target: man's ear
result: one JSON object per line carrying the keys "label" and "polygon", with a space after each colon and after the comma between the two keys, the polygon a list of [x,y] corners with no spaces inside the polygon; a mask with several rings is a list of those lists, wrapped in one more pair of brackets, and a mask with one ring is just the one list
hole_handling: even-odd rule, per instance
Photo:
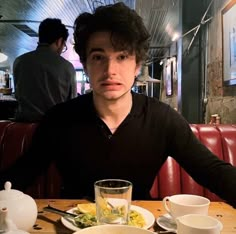
{"label": "man's ear", "polygon": [[135,70],[135,76],[136,78],[139,74],[142,66],[141,64],[137,64]]}
{"label": "man's ear", "polygon": [[55,43],[57,47],[61,47],[63,45],[64,41],[62,37],[61,37],[55,41]]}

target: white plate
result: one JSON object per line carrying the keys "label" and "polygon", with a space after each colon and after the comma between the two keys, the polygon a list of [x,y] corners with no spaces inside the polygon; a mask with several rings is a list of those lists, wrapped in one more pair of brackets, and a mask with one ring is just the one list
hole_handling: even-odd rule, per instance
{"label": "white plate", "polygon": [[153,226],[154,222],[155,222],[155,218],[153,214],[149,211],[148,210],[143,208],[139,206],[131,205],[131,210],[133,210],[139,212],[144,218],[146,225],[142,228],[144,229],[148,229]]}
{"label": "white plate", "polygon": [[[142,228],[146,229],[149,229],[154,224],[155,220],[155,218],[153,214],[149,211],[148,210],[138,206],[132,205],[131,206],[131,210],[137,211],[138,212],[143,215],[144,219],[146,223],[146,225]],[[63,217],[61,217],[61,221],[64,226],[73,231],[77,231],[81,229],[75,226],[69,221]],[[74,209],[75,210],[78,208],[73,208],[69,210],[66,212],[74,213]]]}
{"label": "white plate", "polygon": [[169,214],[165,214],[161,216],[156,219],[156,223],[162,228],[168,231],[173,231],[173,229],[176,233],[177,231],[177,224],[173,220]]}

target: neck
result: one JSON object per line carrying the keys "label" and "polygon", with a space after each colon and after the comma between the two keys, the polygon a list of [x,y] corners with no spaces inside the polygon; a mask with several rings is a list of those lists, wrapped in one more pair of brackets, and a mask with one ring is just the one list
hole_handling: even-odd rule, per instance
{"label": "neck", "polygon": [[132,97],[131,93],[127,93],[127,94],[123,96],[116,100],[101,100],[95,96],[94,97],[94,101],[96,110],[97,110],[99,116],[106,124],[111,131],[112,132],[114,132],[126,117],[130,112],[132,107]]}

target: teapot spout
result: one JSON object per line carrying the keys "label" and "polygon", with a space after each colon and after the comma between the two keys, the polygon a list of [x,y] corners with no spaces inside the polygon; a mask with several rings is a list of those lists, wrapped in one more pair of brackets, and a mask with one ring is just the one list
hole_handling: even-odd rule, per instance
{"label": "teapot spout", "polygon": [[6,232],[13,231],[17,230],[17,228],[15,224],[8,218],[8,211],[6,207],[0,209],[0,232],[4,232],[4,233]]}

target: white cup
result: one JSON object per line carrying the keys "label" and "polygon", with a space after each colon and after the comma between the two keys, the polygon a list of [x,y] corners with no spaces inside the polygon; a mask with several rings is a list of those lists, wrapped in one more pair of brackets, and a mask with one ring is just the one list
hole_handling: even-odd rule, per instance
{"label": "white cup", "polygon": [[210,200],[204,197],[196,195],[186,194],[179,194],[171,196],[167,196],[163,198],[163,204],[165,209],[170,216],[175,220],[177,217],[189,214],[198,214],[207,215],[208,213],[209,206],[210,202]]}
{"label": "white cup", "polygon": [[180,234],[220,234],[221,231],[223,227],[222,223],[216,219],[212,217],[206,215],[196,214],[188,214],[190,215],[186,215],[176,218],[177,228],[177,233]]}

